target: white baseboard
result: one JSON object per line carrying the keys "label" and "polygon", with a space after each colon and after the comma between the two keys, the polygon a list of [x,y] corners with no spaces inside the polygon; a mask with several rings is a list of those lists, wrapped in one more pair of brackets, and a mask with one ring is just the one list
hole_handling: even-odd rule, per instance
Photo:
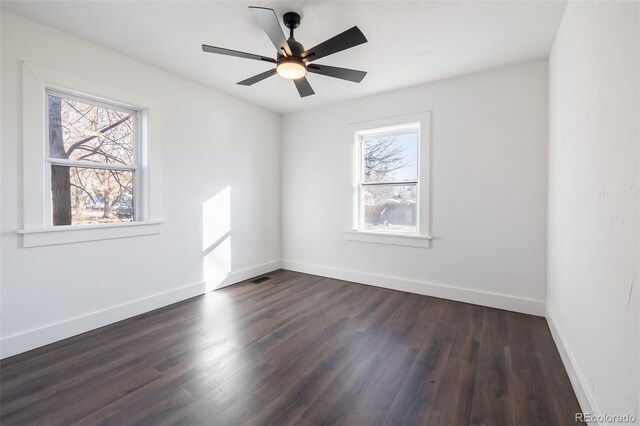
{"label": "white baseboard", "polygon": [[[135,300],[83,315],[16,334],[0,338],[0,358],[5,358],[52,343],[144,313],[203,294],[208,291],[206,282],[201,282]],[[280,268],[280,261],[278,260],[231,272],[217,288],[225,287],[236,283]]]}
{"label": "white baseboard", "polygon": [[[601,412],[598,409],[593,395],[583,374],[580,369],[570,348],[563,334],[558,325],[554,315],[547,306],[545,314],[552,336],[557,347],[566,371],[568,375],[580,407],[583,413],[589,413],[597,415]],[[589,424],[597,425],[597,423],[591,423]]]}
{"label": "white baseboard", "polygon": [[506,310],[539,316],[545,316],[545,301],[537,300],[477,290],[473,289],[406,279],[367,273],[312,264],[283,259],[280,266],[284,269],[348,281],[396,290],[458,301]]}

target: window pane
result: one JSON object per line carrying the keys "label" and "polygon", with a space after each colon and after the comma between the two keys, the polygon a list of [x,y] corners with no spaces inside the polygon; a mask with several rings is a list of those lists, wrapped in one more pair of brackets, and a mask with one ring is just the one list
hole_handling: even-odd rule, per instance
{"label": "window pane", "polygon": [[133,171],[127,171],[57,166],[53,165],[51,170],[52,194],[52,225],[74,225],[123,222],[132,222],[134,214],[133,183]]}
{"label": "window pane", "polygon": [[363,168],[363,178],[364,182],[394,182],[417,181],[418,147],[418,132],[413,132],[404,134],[380,136],[368,136],[362,138]]}
{"label": "window pane", "polygon": [[133,119],[129,113],[64,98],[48,94],[49,120],[49,155],[53,158],[92,161],[104,163],[116,163],[130,165],[134,164],[134,154]]}
{"label": "window pane", "polygon": [[412,185],[363,185],[362,197],[364,220],[364,229],[384,232],[417,233],[416,184]]}

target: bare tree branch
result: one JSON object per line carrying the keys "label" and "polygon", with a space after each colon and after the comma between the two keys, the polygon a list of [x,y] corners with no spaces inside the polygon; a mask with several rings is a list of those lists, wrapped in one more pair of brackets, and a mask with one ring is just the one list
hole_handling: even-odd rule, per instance
{"label": "bare tree branch", "polygon": [[98,137],[102,133],[114,128],[123,123],[127,121],[130,117],[128,114],[127,116],[116,122],[97,131],[95,135],[90,136],[72,144],[66,152],[66,155],[69,156],[75,149],[84,144]]}
{"label": "bare tree branch", "polygon": [[379,181],[384,181],[392,176],[394,171],[401,169],[407,166],[408,162],[404,160],[403,154],[405,150],[402,146],[396,144],[396,137],[386,137],[367,140],[363,142],[365,146],[364,155],[364,169],[366,177]]}

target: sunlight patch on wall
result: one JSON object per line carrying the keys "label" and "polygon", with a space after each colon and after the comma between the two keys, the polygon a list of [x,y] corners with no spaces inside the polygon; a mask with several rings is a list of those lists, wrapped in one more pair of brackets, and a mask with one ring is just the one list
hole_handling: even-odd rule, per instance
{"label": "sunlight patch on wall", "polygon": [[202,238],[203,260],[203,277],[206,283],[206,290],[210,291],[219,287],[231,271],[231,243],[230,232],[231,220],[230,187],[226,187],[215,195],[205,201],[202,205]]}

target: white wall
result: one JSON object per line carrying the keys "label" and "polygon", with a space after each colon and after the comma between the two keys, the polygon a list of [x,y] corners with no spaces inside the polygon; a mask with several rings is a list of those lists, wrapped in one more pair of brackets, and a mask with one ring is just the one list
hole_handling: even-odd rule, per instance
{"label": "white wall", "polygon": [[[404,89],[325,107],[283,116],[281,151],[282,237],[283,267],[427,294],[445,297],[543,315],[546,292],[546,205],[547,61],[539,60],[430,84]],[[352,170],[352,138],[348,124],[422,111],[432,111],[432,248],[428,249],[346,241],[344,232],[350,225],[346,219],[351,200]]]}
{"label": "white wall", "polygon": [[602,414],[634,414],[640,419],[640,341],[639,212],[639,113],[639,3],[611,2],[569,2],[549,60],[549,87],[548,272],[548,312],[550,320],[583,409]]}
{"label": "white wall", "polygon": [[[7,356],[166,304],[204,291],[202,233],[203,203],[228,187],[230,194],[231,226],[229,238],[208,256],[206,263],[214,269],[231,272],[226,283],[277,268],[280,255],[279,236],[279,160],[278,151],[280,119],[277,115],[82,40],[2,11],[2,77],[1,270],[2,355]],[[147,96],[160,102],[162,110],[162,167],[163,231],[160,235],[23,249],[16,231],[22,228],[21,61],[26,61]],[[219,284],[219,277],[206,283],[211,287]],[[230,246],[230,253],[219,253]]]}

